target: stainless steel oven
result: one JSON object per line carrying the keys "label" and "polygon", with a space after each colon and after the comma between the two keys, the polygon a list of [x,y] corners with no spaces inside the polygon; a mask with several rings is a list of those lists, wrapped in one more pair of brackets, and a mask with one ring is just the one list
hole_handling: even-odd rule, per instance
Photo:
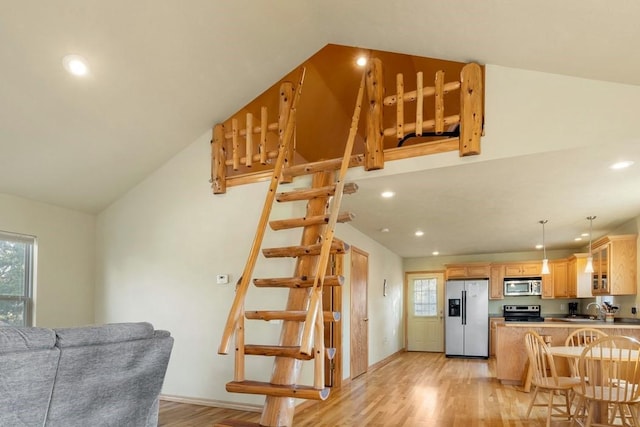
{"label": "stainless steel oven", "polygon": [[511,278],[507,279],[504,279],[504,296],[520,296],[541,295],[542,287],[542,282],[541,278]]}

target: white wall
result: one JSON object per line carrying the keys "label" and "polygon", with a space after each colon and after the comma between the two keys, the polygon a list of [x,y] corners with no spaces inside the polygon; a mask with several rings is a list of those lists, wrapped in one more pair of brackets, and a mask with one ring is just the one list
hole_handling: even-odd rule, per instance
{"label": "white wall", "polygon": [[95,216],[5,194],[0,194],[0,230],[35,236],[37,240],[36,282],[34,295],[35,305],[35,325],[43,327],[63,327],[84,325],[94,323],[94,300],[95,232]]}

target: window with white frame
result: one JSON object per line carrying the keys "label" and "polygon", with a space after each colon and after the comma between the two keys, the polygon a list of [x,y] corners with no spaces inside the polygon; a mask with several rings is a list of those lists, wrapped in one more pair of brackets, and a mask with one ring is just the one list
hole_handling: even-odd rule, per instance
{"label": "window with white frame", "polygon": [[414,316],[420,317],[437,316],[437,280],[434,278],[426,278],[424,279],[418,279],[414,280]]}
{"label": "window with white frame", "polygon": [[34,260],[34,253],[35,237],[8,233],[0,231],[0,325],[7,326],[32,326],[32,304]]}

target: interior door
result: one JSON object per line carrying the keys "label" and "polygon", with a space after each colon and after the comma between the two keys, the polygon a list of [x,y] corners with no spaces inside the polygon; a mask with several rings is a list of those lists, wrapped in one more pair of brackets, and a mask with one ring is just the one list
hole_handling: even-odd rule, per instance
{"label": "interior door", "polygon": [[350,368],[351,378],[354,378],[366,372],[368,367],[368,322],[367,299],[368,267],[368,254],[352,246],[351,249],[351,272],[350,276],[351,294],[351,347]]}
{"label": "interior door", "polygon": [[407,351],[444,352],[444,320],[443,316],[444,302],[444,275],[440,273],[408,273],[407,278]]}

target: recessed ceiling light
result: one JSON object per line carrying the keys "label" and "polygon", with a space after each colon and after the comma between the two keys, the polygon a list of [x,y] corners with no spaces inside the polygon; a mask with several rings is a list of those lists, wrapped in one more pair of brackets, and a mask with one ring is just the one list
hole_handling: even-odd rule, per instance
{"label": "recessed ceiling light", "polygon": [[361,56],[357,58],[356,63],[358,66],[363,67],[367,64],[367,58],[363,56]]}
{"label": "recessed ceiling light", "polygon": [[78,55],[66,55],[63,59],[63,65],[66,70],[70,73],[76,76],[84,76],[89,73],[89,69],[86,60],[82,57]]}
{"label": "recessed ceiling light", "polygon": [[395,192],[391,191],[385,191],[381,193],[381,196],[384,198],[390,198],[395,196]]}
{"label": "recessed ceiling light", "polygon": [[577,237],[573,240],[576,241],[582,241],[582,237]]}
{"label": "recessed ceiling light", "polygon": [[610,169],[617,170],[626,168],[634,164],[634,162],[632,161],[621,161],[616,163],[615,163],[610,166]]}
{"label": "recessed ceiling light", "polygon": [[424,232],[420,230],[419,230],[415,232],[415,236],[418,236],[419,237],[424,235]]}
{"label": "recessed ceiling light", "polygon": [[384,233],[386,233],[390,231],[389,228],[381,228],[380,231]]}
{"label": "recessed ceiling light", "polygon": [[538,244],[534,247],[537,249],[542,249],[543,247],[543,245],[542,244]]}
{"label": "recessed ceiling light", "polygon": [[583,233],[582,232],[581,237],[588,237],[589,235],[589,233]]}
{"label": "recessed ceiling light", "polygon": [[440,254],[439,253],[438,251],[434,251],[433,253],[432,251],[432,255],[436,256]]}

